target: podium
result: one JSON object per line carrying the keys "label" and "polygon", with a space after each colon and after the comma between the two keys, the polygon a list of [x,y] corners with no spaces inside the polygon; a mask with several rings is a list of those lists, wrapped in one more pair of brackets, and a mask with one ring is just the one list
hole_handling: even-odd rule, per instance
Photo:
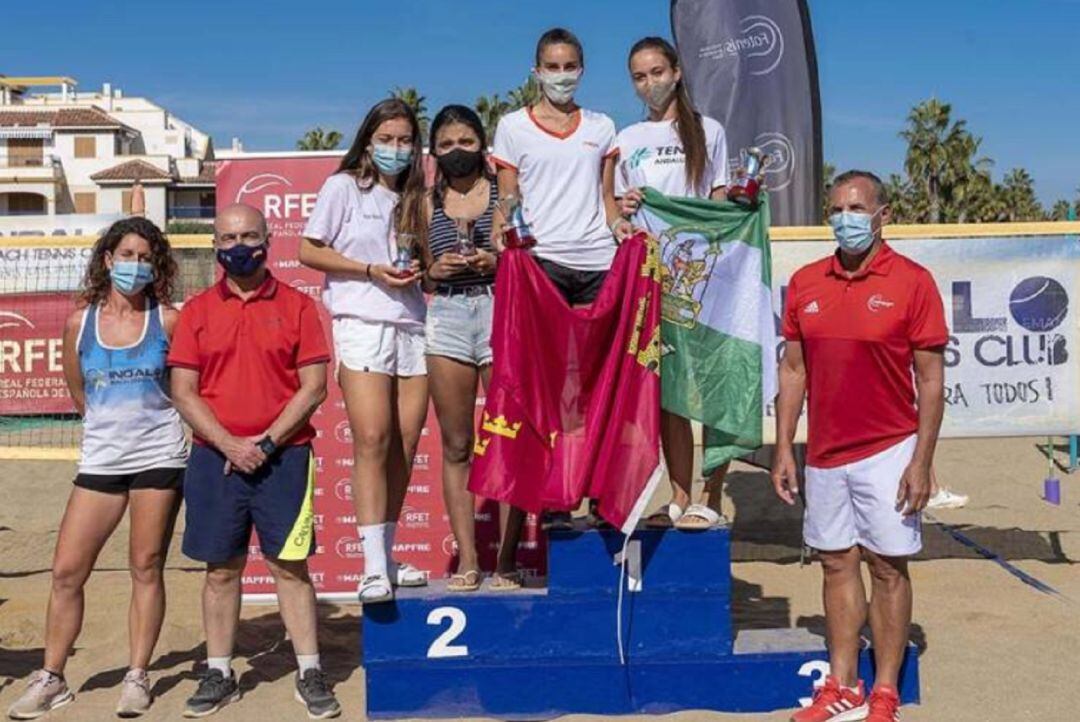
{"label": "podium", "polygon": [[[798,707],[829,672],[823,639],[801,629],[748,629],[733,633],[731,618],[730,533],[724,528],[698,532],[638,529],[627,546],[625,575],[617,562],[623,552],[624,536],[615,530],[585,528],[579,521],[573,530],[550,533],[547,586],[512,591],[447,592],[445,580],[417,589],[399,589],[395,602],[364,606],[362,645],[368,717],[375,718],[488,716],[503,719],[544,719],[572,713],[606,714],[659,714],[692,709],[728,712],[759,712]],[[918,702],[918,657],[914,645],[908,645],[899,686],[903,703]],[[866,648],[860,654],[860,676],[869,681],[873,676],[871,651]]]}

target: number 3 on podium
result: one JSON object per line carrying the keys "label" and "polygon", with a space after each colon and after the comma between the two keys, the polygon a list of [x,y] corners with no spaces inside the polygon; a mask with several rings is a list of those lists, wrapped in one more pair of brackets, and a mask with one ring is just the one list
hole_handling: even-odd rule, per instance
{"label": "number 3 on podium", "polygon": [[448,627],[436,637],[429,647],[427,653],[427,658],[443,658],[466,657],[469,653],[468,646],[461,644],[452,644],[461,634],[465,630],[467,622],[465,613],[459,608],[448,606],[443,606],[431,610],[427,617],[427,624],[433,626],[440,626],[445,619],[449,621]]}

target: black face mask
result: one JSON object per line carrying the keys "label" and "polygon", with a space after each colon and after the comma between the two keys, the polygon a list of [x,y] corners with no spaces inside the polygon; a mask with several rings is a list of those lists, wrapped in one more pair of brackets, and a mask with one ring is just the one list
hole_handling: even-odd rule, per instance
{"label": "black face mask", "polygon": [[457,148],[447,153],[436,156],[439,169],[447,178],[460,178],[474,174],[483,163],[482,151],[469,151],[461,148]]}

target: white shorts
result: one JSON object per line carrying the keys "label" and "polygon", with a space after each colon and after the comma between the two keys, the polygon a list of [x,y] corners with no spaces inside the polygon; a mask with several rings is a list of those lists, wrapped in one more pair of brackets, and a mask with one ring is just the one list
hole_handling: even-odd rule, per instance
{"label": "white shorts", "polygon": [[402,377],[426,375],[425,346],[425,334],[422,325],[414,328],[387,323],[365,321],[348,317],[333,319],[332,331],[337,363],[353,371],[370,372]]}
{"label": "white shorts", "polygon": [[902,474],[912,458],[916,443],[916,435],[912,436],[872,456],[849,464],[831,468],[806,467],[804,539],[808,546],[821,551],[841,551],[857,545],[884,556],[903,557],[912,555],[921,550],[921,520],[918,514],[905,517],[897,508],[896,498]]}

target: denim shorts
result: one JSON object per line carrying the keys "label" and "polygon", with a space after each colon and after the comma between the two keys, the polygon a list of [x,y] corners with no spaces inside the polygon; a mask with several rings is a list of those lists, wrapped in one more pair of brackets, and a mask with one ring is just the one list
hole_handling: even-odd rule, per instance
{"label": "denim shorts", "polygon": [[452,296],[437,294],[433,296],[428,307],[426,325],[426,355],[445,357],[476,366],[483,366],[492,363],[490,339],[494,301],[492,288],[489,293],[470,296],[462,294]]}

